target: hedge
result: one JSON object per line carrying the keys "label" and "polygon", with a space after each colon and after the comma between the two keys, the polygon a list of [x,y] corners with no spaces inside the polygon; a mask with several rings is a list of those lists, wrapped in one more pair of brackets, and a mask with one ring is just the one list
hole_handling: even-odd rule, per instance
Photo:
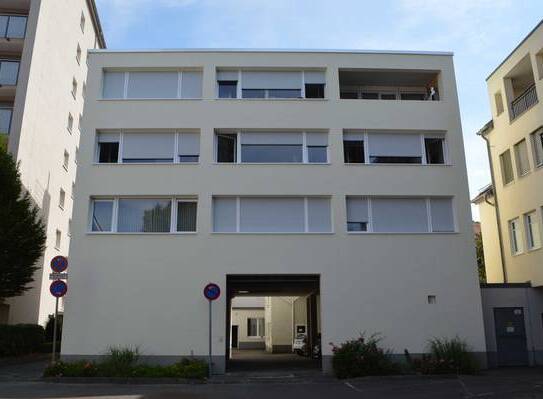
{"label": "hedge", "polygon": [[0,325],[0,356],[17,356],[36,352],[40,351],[45,341],[45,331],[43,327],[39,325],[29,324],[17,324],[15,325]]}

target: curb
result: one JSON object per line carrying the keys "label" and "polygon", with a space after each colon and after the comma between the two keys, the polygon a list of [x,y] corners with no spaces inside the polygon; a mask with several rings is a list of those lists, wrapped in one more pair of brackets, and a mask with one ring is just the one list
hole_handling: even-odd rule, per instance
{"label": "curb", "polygon": [[120,377],[42,377],[40,380],[44,382],[53,383],[94,384],[126,384],[141,385],[164,384],[176,384],[195,385],[206,384],[207,380],[186,379],[178,378],[132,378],[128,377],[124,378]]}

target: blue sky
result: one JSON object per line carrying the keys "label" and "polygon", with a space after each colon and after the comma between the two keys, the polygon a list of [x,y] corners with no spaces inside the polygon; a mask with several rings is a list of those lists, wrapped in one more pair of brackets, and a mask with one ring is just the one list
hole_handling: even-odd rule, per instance
{"label": "blue sky", "polygon": [[491,118],[485,82],[487,76],[531,30],[543,17],[543,0],[537,0],[249,0],[96,0],[109,48],[189,48],[193,47],[266,48],[320,48],[454,51],[455,63],[471,194],[472,198],[480,188],[490,181],[486,152],[483,141],[475,135],[476,131]]}

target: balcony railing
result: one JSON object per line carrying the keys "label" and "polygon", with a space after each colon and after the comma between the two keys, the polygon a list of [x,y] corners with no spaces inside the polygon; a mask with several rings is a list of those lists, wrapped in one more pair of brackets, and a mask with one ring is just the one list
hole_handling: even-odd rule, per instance
{"label": "balcony railing", "polygon": [[15,39],[21,39],[25,37],[27,21],[27,16],[11,15],[0,15],[0,38]]}
{"label": "balcony railing", "polygon": [[536,88],[535,83],[529,87],[520,95],[515,99],[511,102],[512,114],[512,119],[516,118],[533,106],[538,103]]}

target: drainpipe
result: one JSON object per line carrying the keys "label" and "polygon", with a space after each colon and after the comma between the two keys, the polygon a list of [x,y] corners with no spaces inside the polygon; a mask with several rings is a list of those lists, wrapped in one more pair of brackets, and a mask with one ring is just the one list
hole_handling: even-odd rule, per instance
{"label": "drainpipe", "polygon": [[[484,132],[480,131],[477,134],[483,138],[486,142],[488,159],[490,168],[492,185],[493,186],[495,205],[494,203],[496,218],[499,240],[499,244],[501,259],[501,264],[504,282],[507,283],[508,281],[507,271],[505,266],[505,255],[503,245],[503,237],[501,225],[500,220],[500,216],[499,203],[497,194],[496,183],[493,164],[491,153],[491,148],[490,143]],[[486,201],[485,197],[485,201],[490,204],[490,202]]]}

